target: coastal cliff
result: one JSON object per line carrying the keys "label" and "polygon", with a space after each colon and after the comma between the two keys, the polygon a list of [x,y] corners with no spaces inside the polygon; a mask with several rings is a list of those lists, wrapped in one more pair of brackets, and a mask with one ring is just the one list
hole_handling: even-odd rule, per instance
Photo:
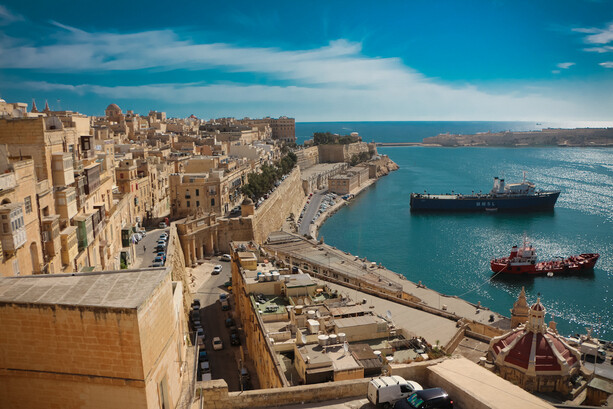
{"label": "coastal cliff", "polygon": [[548,128],[540,131],[518,132],[514,132],[482,133],[469,135],[455,134],[440,134],[436,136],[424,138],[423,145],[452,147],[467,146],[558,146],[577,147],[600,146],[613,146],[613,128],[589,128],[567,129],[554,129]]}

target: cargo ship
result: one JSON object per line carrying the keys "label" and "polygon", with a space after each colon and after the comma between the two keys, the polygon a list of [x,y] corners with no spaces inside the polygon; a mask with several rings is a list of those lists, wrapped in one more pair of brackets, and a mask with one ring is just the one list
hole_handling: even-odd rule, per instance
{"label": "cargo ship", "polygon": [[585,253],[564,258],[558,258],[547,261],[537,262],[537,257],[535,248],[524,239],[524,244],[519,248],[513,245],[510,256],[496,259],[492,259],[490,263],[491,269],[494,273],[521,274],[533,275],[546,274],[551,275],[559,273],[575,273],[580,271],[593,269],[599,257],[599,253]]}
{"label": "cargo ship", "polygon": [[520,183],[505,185],[504,179],[494,178],[494,186],[488,194],[472,194],[468,195],[458,194],[447,194],[411,193],[410,198],[410,211],[479,211],[484,212],[507,211],[536,211],[553,210],[560,193],[560,190],[544,191],[535,189],[535,185],[531,182],[527,181],[524,173],[524,180]]}

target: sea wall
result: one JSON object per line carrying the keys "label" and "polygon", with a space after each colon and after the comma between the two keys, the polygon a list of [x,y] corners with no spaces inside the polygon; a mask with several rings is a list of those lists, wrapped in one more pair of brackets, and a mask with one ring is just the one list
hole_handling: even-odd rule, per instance
{"label": "sea wall", "polygon": [[295,167],[285,180],[279,186],[263,203],[255,212],[253,224],[255,241],[259,243],[263,243],[271,232],[280,230],[285,220],[291,213],[295,214],[299,214],[305,195],[302,185],[301,175],[299,167]]}

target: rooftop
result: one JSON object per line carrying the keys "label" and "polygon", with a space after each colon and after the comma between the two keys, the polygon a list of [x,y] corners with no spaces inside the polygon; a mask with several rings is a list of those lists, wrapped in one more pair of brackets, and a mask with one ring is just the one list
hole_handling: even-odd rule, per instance
{"label": "rooftop", "polygon": [[145,270],[128,270],[72,274],[42,275],[0,278],[0,303],[37,304],[46,304],[136,309],[147,299],[152,292],[168,274],[165,268],[154,268]]}
{"label": "rooftop", "polygon": [[319,244],[305,239],[299,236],[283,232],[274,232],[269,235],[268,241],[264,246],[267,251],[285,253],[295,258],[306,261],[307,263],[332,270],[350,277],[355,277],[371,283],[372,285],[389,287],[390,289],[401,291],[403,286],[379,274],[384,270],[365,259],[360,259],[356,256],[341,251],[325,244]]}

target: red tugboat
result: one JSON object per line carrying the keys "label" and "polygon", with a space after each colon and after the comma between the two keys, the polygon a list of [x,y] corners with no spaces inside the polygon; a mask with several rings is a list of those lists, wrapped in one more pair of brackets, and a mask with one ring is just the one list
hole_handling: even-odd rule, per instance
{"label": "red tugboat", "polygon": [[494,273],[523,274],[535,275],[553,273],[570,273],[590,269],[594,267],[599,257],[599,253],[587,253],[571,256],[565,259],[559,258],[547,261],[537,262],[536,249],[525,240],[521,247],[513,246],[509,257],[505,257],[491,260],[491,268]]}

